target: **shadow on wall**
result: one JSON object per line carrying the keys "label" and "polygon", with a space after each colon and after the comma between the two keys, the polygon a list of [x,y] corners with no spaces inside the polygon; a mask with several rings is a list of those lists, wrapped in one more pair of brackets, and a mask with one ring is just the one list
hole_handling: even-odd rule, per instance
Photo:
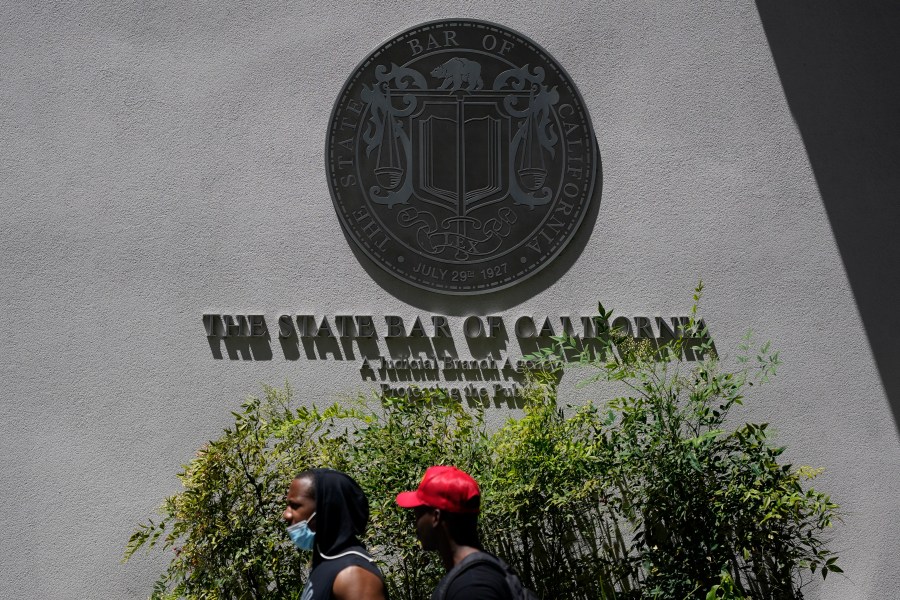
{"label": "shadow on wall", "polygon": [[900,51],[900,4],[889,2],[874,3],[765,0],[756,3],[789,106],[803,139],[895,419],[900,431],[900,349],[895,338],[900,325],[900,139],[900,69],[896,66]]}

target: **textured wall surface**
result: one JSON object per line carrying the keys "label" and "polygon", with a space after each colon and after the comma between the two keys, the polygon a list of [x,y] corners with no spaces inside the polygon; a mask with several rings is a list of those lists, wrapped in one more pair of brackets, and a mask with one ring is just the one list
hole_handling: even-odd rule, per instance
{"label": "textured wall surface", "polygon": [[[897,207],[864,200],[886,197],[887,174],[873,168],[857,188],[823,199],[820,173],[786,92],[807,89],[783,78],[798,73],[817,83],[817,72],[783,68],[767,37],[783,34],[779,20],[809,12],[850,52],[873,43],[864,27],[844,33],[841,9],[810,2],[786,16],[762,3],[635,2],[391,2],[333,6],[305,1],[293,3],[44,3],[0,2],[0,310],[7,333],[0,357],[4,385],[0,405],[0,598],[146,598],[165,557],[152,555],[119,564],[127,536],[178,484],[174,474],[206,440],[217,435],[244,397],[267,383],[292,382],[302,402],[330,401],[367,389],[356,360],[287,358],[273,339],[271,359],[217,357],[202,328],[201,313],[428,315],[481,314],[588,315],[599,300],[622,315],[684,315],[698,277],[708,286],[703,311],[721,350],[734,348],[747,326],[783,352],[779,376],[739,413],[740,419],[770,421],[792,462],[828,468],[817,484],[845,508],[833,540],[846,574],[809,589],[815,600],[879,598],[900,587],[900,444],[889,391],[879,370],[898,366],[892,344],[871,342],[859,306],[879,308],[878,290],[897,298],[897,255],[880,251],[862,259],[883,267],[880,285],[856,287],[845,258],[866,244],[866,228],[840,229],[828,219],[848,211],[874,223],[877,231],[897,231]],[[603,168],[599,206],[575,244],[541,275],[504,293],[474,298],[444,297],[403,288],[353,253],[335,215],[325,178],[323,151],[331,105],[355,64],[387,38],[422,21],[453,17],[483,18],[516,29],[540,43],[566,68],[583,95],[596,131]],[[887,130],[896,125],[896,103],[887,105],[890,89],[858,99],[843,91],[851,113],[888,115]],[[816,159],[838,171],[856,149],[817,146]],[[860,10],[874,24],[894,15]],[[882,139],[877,124],[859,143]],[[493,408],[490,417],[499,423],[510,409]],[[873,325],[889,332],[897,318]],[[565,394],[578,398],[570,379]]]}

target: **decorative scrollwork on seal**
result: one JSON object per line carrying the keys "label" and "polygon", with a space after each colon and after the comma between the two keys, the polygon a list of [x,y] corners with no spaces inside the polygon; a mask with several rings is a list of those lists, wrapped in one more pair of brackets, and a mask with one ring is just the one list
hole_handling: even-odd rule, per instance
{"label": "decorative scrollwork on seal", "polygon": [[439,223],[433,214],[408,206],[397,213],[397,223],[406,228],[416,228],[416,240],[420,249],[433,256],[463,261],[490,256],[510,234],[517,219],[515,212],[507,207],[500,208],[495,216],[483,221],[477,218],[456,216],[443,219]]}

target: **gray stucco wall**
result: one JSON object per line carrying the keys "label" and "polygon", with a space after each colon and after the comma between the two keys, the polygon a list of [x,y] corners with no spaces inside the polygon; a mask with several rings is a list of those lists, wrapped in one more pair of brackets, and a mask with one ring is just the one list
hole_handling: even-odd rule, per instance
{"label": "gray stucco wall", "polygon": [[[0,598],[146,598],[163,558],[143,557],[119,564],[127,535],[177,486],[176,470],[229,421],[229,412],[263,383],[292,382],[303,402],[331,401],[367,388],[355,360],[287,360],[274,339],[271,360],[215,358],[199,317],[204,312],[426,316],[432,314],[589,315],[599,301],[625,315],[684,315],[698,277],[708,286],[703,313],[722,349],[734,348],[747,326],[783,352],[781,374],[738,416],[772,423],[792,462],[827,467],[817,486],[830,492],[846,513],[833,541],[847,573],[809,591],[809,599],[888,598],[900,585],[895,562],[900,553],[900,451],[896,421],[898,397],[895,303],[898,299],[896,74],[893,9],[851,9],[835,3],[575,2],[424,2],[329,4],[308,2],[267,4],[0,3],[0,309],[7,334],[0,355],[4,384],[0,406]],[[468,299],[410,292],[355,256],[337,221],[326,183],[322,155],[331,104],[356,63],[385,39],[422,21],[467,16],[501,23],[534,38],[564,66],[579,87],[594,123],[603,164],[601,205],[571,250],[536,278],[503,294]],[[498,423],[509,411],[498,407],[490,413]]]}

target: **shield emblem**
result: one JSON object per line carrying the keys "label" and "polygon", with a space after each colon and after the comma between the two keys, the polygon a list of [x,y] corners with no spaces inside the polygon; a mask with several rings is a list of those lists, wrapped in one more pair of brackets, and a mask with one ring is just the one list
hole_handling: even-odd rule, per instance
{"label": "shield emblem", "polygon": [[417,94],[420,110],[409,117],[413,151],[413,194],[421,201],[445,208],[455,217],[464,217],[476,209],[501,201],[508,196],[508,166],[510,138],[510,117],[502,111],[502,101],[508,94],[478,92],[454,93]]}

